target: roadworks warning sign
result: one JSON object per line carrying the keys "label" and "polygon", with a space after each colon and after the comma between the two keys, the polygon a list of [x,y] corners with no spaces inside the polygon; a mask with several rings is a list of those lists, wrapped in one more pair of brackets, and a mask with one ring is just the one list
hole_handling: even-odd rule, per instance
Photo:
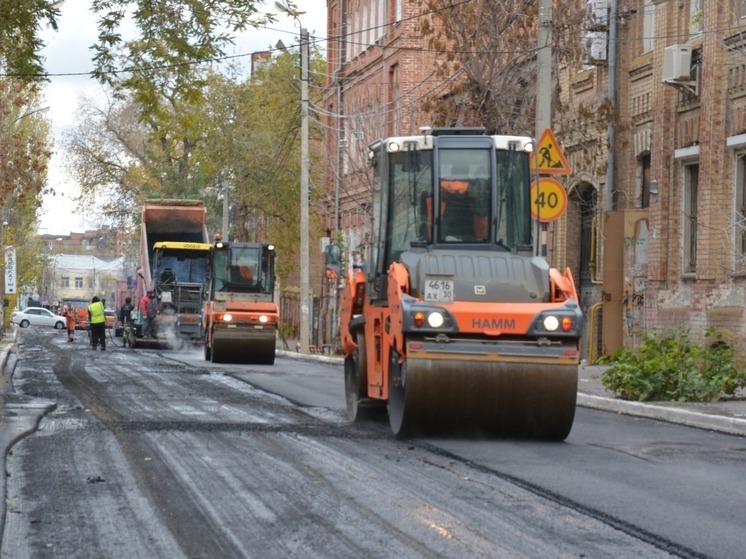
{"label": "roadworks warning sign", "polygon": [[537,145],[537,152],[535,156],[531,158],[532,164],[532,172],[536,172],[536,166],[538,161],[538,170],[539,174],[557,175],[568,175],[572,172],[570,166],[551,129],[547,128],[543,133]]}

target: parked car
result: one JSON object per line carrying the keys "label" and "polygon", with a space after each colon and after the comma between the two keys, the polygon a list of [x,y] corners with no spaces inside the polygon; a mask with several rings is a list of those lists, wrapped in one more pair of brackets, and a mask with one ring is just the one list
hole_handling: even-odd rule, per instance
{"label": "parked car", "polygon": [[29,307],[23,310],[13,310],[11,316],[11,323],[15,324],[22,328],[30,326],[50,326],[56,329],[65,329],[66,325],[66,321],[65,317],[56,314],[42,307]]}

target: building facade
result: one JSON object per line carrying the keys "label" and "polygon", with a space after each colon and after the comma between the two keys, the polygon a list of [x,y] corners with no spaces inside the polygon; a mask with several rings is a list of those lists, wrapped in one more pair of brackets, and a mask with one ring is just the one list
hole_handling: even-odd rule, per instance
{"label": "building facade", "polygon": [[[597,353],[611,353],[621,344],[634,348],[644,334],[685,330],[694,339],[704,340],[711,328],[723,334],[727,342],[746,354],[744,315],[746,237],[744,233],[746,138],[746,62],[744,46],[746,3],[691,0],[675,3],[653,0],[593,1],[586,30],[589,48],[588,64],[580,68],[563,68],[561,83],[562,104],[573,109],[554,124],[575,171],[566,184],[572,201],[595,199],[595,207],[587,210],[593,216],[591,253],[597,271],[587,292],[600,313]],[[566,242],[555,246],[555,259],[575,267],[580,259],[573,249],[584,244],[572,242],[587,223],[571,210],[557,227],[565,232]],[[593,118],[593,109],[606,118]]]}
{"label": "building facade", "polygon": [[368,145],[383,136],[416,134],[421,126],[430,125],[429,117],[422,109],[422,99],[439,88],[445,88],[434,76],[434,54],[425,47],[419,28],[419,6],[405,0],[328,0],[327,88],[323,100],[327,121],[325,140],[327,156],[327,181],[333,192],[329,202],[335,207],[329,214],[327,229],[333,237],[341,233],[349,266],[357,255],[365,251],[370,241],[369,198],[370,186],[367,181]]}
{"label": "building facade", "polygon": [[107,309],[117,310],[126,297],[132,295],[129,286],[134,285],[135,265],[122,255],[126,253],[118,241],[117,232],[109,227],[83,232],[72,232],[68,235],[41,235],[44,249],[44,260],[42,264],[42,274],[37,286],[24,286],[20,303],[22,307],[36,305],[47,307],[57,307],[66,298],[80,298],[91,299],[95,294],[105,300]]}

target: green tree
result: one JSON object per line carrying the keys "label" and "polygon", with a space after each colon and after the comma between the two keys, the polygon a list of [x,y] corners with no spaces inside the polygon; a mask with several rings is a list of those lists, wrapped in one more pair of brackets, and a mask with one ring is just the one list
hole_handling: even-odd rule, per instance
{"label": "green tree", "polygon": [[[204,112],[200,128],[205,131],[205,136],[194,153],[194,159],[199,168],[198,174],[209,187],[205,192],[218,208],[224,190],[229,189],[232,209],[230,237],[242,241],[273,242],[283,256],[278,265],[278,275],[283,278],[289,273],[299,244],[300,106],[299,62],[296,51],[284,51],[258,68],[249,81],[240,81],[215,74],[209,82],[205,95],[210,99],[209,110]],[[311,125],[311,184],[319,185],[311,191],[311,203],[321,198],[323,185],[318,162],[321,157],[322,133],[318,126]],[[324,62],[318,51],[311,55],[311,103],[317,101],[324,73]]]}
{"label": "green tree", "polygon": [[[32,284],[41,271],[42,261],[39,239],[27,233],[35,229],[37,211],[40,206],[46,182],[48,160],[51,154],[48,138],[48,125],[38,105],[39,99],[35,88],[16,80],[0,80],[0,173],[0,229],[2,233],[0,246],[12,246],[16,248],[17,286]],[[0,252],[0,278],[4,271],[5,260]],[[5,314],[6,326],[9,315]],[[15,300],[10,298],[13,305]]]}
{"label": "green tree", "polygon": [[37,82],[43,80],[43,61],[40,52],[44,45],[38,34],[45,23],[56,31],[59,12],[56,2],[45,0],[4,0],[0,5],[0,69],[4,74],[15,77],[27,82]]}
{"label": "green tree", "polygon": [[[134,95],[113,92],[104,100],[84,102],[79,110],[78,127],[66,137],[65,145],[69,154],[68,168],[81,186],[81,201],[88,207],[95,207],[107,222],[133,229],[142,201],[149,197],[202,198],[210,207],[208,231],[221,230],[222,194],[228,188],[232,207],[230,237],[238,240],[272,242],[285,257],[281,262],[289,269],[299,241],[300,107],[297,52],[287,51],[271,59],[248,80],[240,80],[235,73],[206,72],[201,95],[195,99],[177,101],[160,116],[144,115]],[[321,148],[321,129],[311,126],[312,185],[312,201],[321,197],[322,183],[319,166],[313,164]],[[316,51],[312,58],[312,103],[316,101],[324,74],[322,56]],[[286,274],[281,264],[278,274]]]}
{"label": "green tree", "polygon": [[[202,96],[206,78],[204,68],[199,64],[216,60],[225,55],[225,48],[234,43],[233,34],[274,20],[273,14],[260,14],[257,0],[164,0],[157,2],[146,0],[94,0],[92,6],[98,17],[98,39],[93,48],[96,79],[118,91],[129,91],[140,106],[143,115],[163,127],[157,120],[167,115],[180,102],[192,103]],[[136,27],[138,37],[125,41],[121,29],[126,19]]]}

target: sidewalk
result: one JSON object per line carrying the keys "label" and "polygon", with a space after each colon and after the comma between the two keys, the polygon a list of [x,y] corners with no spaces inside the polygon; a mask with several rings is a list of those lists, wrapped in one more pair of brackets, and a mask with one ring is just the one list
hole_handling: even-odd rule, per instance
{"label": "sidewalk", "polygon": [[577,406],[636,416],[667,421],[673,423],[697,427],[737,435],[746,436],[746,397],[743,397],[710,403],[641,402],[625,401],[614,397],[614,395],[606,390],[601,381],[601,375],[606,367],[580,365]]}

